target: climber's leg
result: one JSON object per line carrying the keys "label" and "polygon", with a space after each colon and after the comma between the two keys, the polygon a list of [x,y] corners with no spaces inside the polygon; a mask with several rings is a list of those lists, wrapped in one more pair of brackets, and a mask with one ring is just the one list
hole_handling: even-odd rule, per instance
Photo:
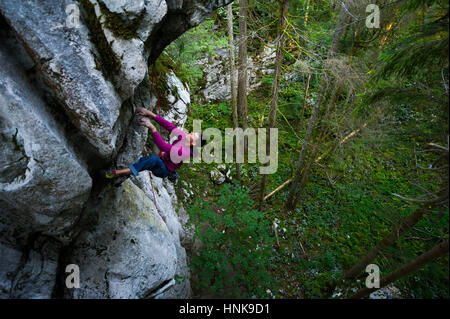
{"label": "climber's leg", "polygon": [[159,156],[154,156],[158,159],[155,162],[155,164],[152,170],[151,170],[154,176],[155,175],[157,177],[163,178],[167,177],[170,173],[170,172],[166,166],[166,165]]}
{"label": "climber's leg", "polygon": [[129,168],[134,176],[137,176],[141,171],[146,170],[150,170],[155,176],[159,177],[164,178],[168,176],[170,172],[167,168],[165,164],[160,157],[156,156],[151,156],[149,157],[141,157],[138,162],[129,166]]}
{"label": "climber's leg", "polygon": [[132,171],[128,168],[120,170],[100,170],[100,172],[99,173],[102,178],[111,179],[112,179],[119,176],[127,175],[131,175],[132,173]]}
{"label": "climber's leg", "polygon": [[133,174],[132,173],[132,171],[128,168],[125,169],[117,170],[114,171],[116,176],[129,175]]}

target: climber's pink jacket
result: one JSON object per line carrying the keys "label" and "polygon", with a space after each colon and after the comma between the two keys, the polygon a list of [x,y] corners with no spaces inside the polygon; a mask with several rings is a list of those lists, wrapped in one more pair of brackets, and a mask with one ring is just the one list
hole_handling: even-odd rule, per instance
{"label": "climber's pink jacket", "polygon": [[160,126],[168,131],[173,136],[177,136],[177,138],[171,145],[165,142],[157,131],[152,133],[153,138],[157,146],[163,153],[162,159],[165,164],[170,171],[173,171],[177,169],[182,165],[183,161],[190,159],[190,147],[185,145],[185,141],[187,134],[183,131],[170,122],[161,117],[157,115],[155,118],[155,120]]}

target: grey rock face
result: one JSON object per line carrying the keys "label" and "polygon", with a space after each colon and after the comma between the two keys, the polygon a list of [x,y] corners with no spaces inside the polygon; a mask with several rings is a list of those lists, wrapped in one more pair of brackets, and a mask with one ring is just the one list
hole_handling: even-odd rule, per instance
{"label": "grey rock face", "polygon": [[96,69],[95,57],[93,53],[96,49],[89,39],[89,30],[81,22],[79,28],[69,28],[65,26],[66,20],[65,5],[64,1],[55,0],[41,1],[37,0],[25,1],[4,0],[0,2],[0,12],[14,29],[48,84],[75,124],[85,135],[102,157],[109,157],[114,151],[118,132],[114,131],[115,124],[119,116],[122,103],[112,84],[103,77],[100,71]]}
{"label": "grey rock face", "polygon": [[14,129],[11,124],[4,119],[0,118],[0,153],[1,158],[0,162],[3,164],[0,168],[0,183],[10,183],[17,177],[25,174],[27,168],[28,162],[24,155],[23,140],[18,134],[18,129]]}
{"label": "grey rock face", "polygon": [[23,226],[22,220],[28,220],[28,232],[40,231],[48,235],[63,236],[64,231],[71,227],[78,217],[83,205],[88,198],[92,182],[90,177],[85,168],[75,155],[59,126],[52,117],[40,95],[28,82],[25,70],[21,66],[21,61],[15,58],[5,45],[10,42],[3,41],[0,45],[0,98],[0,135],[2,140],[0,158],[0,166],[3,172],[0,184],[0,199],[18,211],[12,211],[2,208],[2,219],[12,227],[19,224]]}
{"label": "grey rock face", "polygon": [[167,6],[166,1],[154,0],[106,0],[104,2],[109,11],[115,13],[119,14],[126,20],[130,20],[134,19],[142,14],[142,17],[137,31],[140,40],[146,42],[152,31],[167,13]]}
{"label": "grey rock face", "polygon": [[0,244],[0,298],[5,299],[10,297],[10,292],[13,279],[16,271],[19,267],[22,254],[20,250],[14,248],[3,244]]}
{"label": "grey rock face", "polygon": [[142,0],[106,0],[105,3],[108,8],[111,12],[114,12],[120,14],[129,15],[133,15],[137,16],[138,15],[144,10],[145,4],[146,1]]}
{"label": "grey rock face", "polygon": [[98,223],[93,231],[83,232],[75,242],[70,262],[79,265],[81,288],[72,290],[72,298],[143,298],[148,297],[160,287],[164,286],[172,280],[176,271],[177,257],[174,241],[165,223],[156,211],[152,202],[139,188],[127,179],[119,188],[112,187],[106,188],[100,196],[104,196],[100,205],[93,208],[86,213],[98,215]]}
{"label": "grey rock face", "polygon": [[[205,83],[203,87],[200,91],[200,95],[205,102],[212,102],[225,101],[231,99],[231,77],[229,65],[229,55],[228,50],[219,49],[216,56],[205,56],[197,63],[203,67],[203,71],[205,75]],[[272,44],[268,44],[263,50],[260,55],[252,57],[248,57],[247,62],[248,73],[247,80],[247,87],[249,91],[256,89],[261,85],[262,75],[271,74],[274,72],[273,66],[276,55],[276,46]],[[235,79],[235,83],[238,83],[238,73],[236,70]],[[239,54],[236,49],[235,55]]]}
{"label": "grey rock face", "polygon": [[[37,236],[32,238],[33,240],[31,244],[22,254],[17,268],[12,273],[11,284],[8,298],[30,298],[37,299],[50,298],[55,285],[55,275],[58,265],[58,255],[61,247],[61,243],[50,237],[42,236]],[[4,254],[10,258],[13,266],[17,261],[17,251],[9,251]],[[11,250],[11,247],[3,246],[7,249]]]}
{"label": "grey rock face", "polygon": [[[98,180],[95,174],[100,167],[125,167],[139,159],[147,137],[147,130],[137,125],[134,110],[140,105],[154,110],[156,100],[149,97],[148,65],[153,63],[166,46],[185,31],[198,24],[216,9],[231,2],[215,0],[170,1],[150,0],[103,0],[108,12],[102,11],[97,0],[30,0],[26,1],[0,0],[0,298],[177,298],[190,296],[189,274],[184,247],[187,236],[182,225],[188,220],[184,210],[178,203],[171,183],[154,178],[156,202],[148,175],[108,184]],[[172,73],[166,79],[173,92],[167,92],[170,109],[162,115],[182,127],[186,119],[186,111],[190,102],[189,91]],[[109,13],[118,15],[124,22],[137,21],[136,36],[127,39],[106,28]],[[65,267],[72,262],[80,267],[80,289],[65,289]]]}
{"label": "grey rock face", "polygon": [[[170,233],[176,250],[177,260],[173,286],[164,293],[159,296],[159,298],[188,298],[191,293],[189,281],[190,277],[186,259],[186,253],[185,249],[182,245],[182,241],[185,237],[185,231],[180,216],[180,212],[183,206],[173,205],[176,200],[176,195],[170,190],[174,188],[169,181],[153,176],[151,183],[149,174],[146,172],[141,172],[138,177],[133,180],[152,202],[157,207]],[[154,196],[153,198],[152,185],[154,189]]]}

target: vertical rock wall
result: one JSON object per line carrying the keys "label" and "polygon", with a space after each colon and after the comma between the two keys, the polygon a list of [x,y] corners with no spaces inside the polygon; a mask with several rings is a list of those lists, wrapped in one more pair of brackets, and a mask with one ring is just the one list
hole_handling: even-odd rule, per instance
{"label": "vertical rock wall", "polygon": [[[156,206],[148,173],[141,173],[139,177],[107,183],[98,179],[95,174],[99,168],[128,166],[139,158],[147,138],[147,130],[138,126],[134,114],[136,107],[143,106],[153,109],[156,101],[150,97],[148,68],[168,44],[187,30],[197,25],[214,10],[231,2],[216,0],[169,1],[153,0],[45,0],[0,0],[0,298],[173,298],[190,296],[189,275],[182,241],[185,236],[175,206],[176,196],[169,181],[153,178]],[[190,93],[173,74],[166,74],[168,85],[178,91],[177,98],[166,91],[171,108],[164,115],[183,127]],[[80,289],[65,288],[65,266],[72,263],[80,267]]]}

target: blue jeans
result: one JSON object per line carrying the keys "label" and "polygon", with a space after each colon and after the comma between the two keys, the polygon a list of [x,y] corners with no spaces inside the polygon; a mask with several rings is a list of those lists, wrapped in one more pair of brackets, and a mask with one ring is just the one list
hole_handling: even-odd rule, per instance
{"label": "blue jeans", "polygon": [[156,156],[151,156],[149,157],[141,157],[138,162],[129,166],[129,167],[135,177],[142,171],[145,170],[150,170],[154,175],[158,177],[163,178],[167,177],[170,173],[165,164],[160,157]]}

